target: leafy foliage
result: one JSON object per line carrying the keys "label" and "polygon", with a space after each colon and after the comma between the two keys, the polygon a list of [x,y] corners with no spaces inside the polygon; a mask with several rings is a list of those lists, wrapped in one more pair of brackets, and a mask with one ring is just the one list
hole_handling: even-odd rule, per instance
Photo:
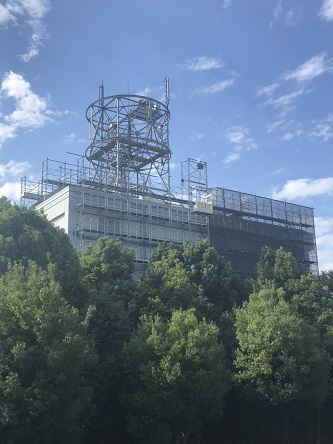
{"label": "leafy foliage", "polygon": [[245,297],[244,288],[239,278],[233,271],[230,265],[218,254],[216,250],[208,245],[206,241],[200,241],[194,245],[186,241],[182,245],[172,244],[163,244],[156,249],[149,267],[137,286],[139,314],[159,314],[169,319],[174,310],[195,308],[199,318],[205,317],[216,322],[223,313],[232,309],[235,304],[239,304]]}
{"label": "leafy foliage", "polygon": [[62,296],[61,288],[54,278],[54,267],[49,266],[47,270],[42,270],[34,263],[29,261],[26,266],[20,265],[9,266],[9,271],[0,278],[0,432],[1,442],[26,443],[78,442],[82,428],[87,420],[92,408],[90,401],[92,393],[87,380],[87,375],[95,361],[92,343],[86,332],[86,322],[82,322],[76,309],[70,307]]}
{"label": "leafy foliage", "polygon": [[245,390],[258,398],[261,402],[275,405],[289,403],[293,401],[307,401],[316,405],[320,404],[326,398],[328,391],[328,380],[329,360],[316,329],[299,316],[297,312],[284,300],[282,291],[268,290],[263,290],[258,293],[252,294],[248,302],[244,303],[243,307],[236,310],[236,331],[239,347],[236,353],[235,364],[238,370],[236,379],[245,384]]}
{"label": "leafy foliage", "polygon": [[20,207],[11,203],[3,196],[0,200],[0,274],[6,273],[9,263],[19,261],[26,264],[28,260],[32,260],[45,270],[50,262],[55,263],[55,277],[62,287],[64,297],[73,305],[79,307],[84,303],[84,295],[80,283],[80,267],[77,255],[66,234],[64,231],[55,227],[42,215],[36,212],[33,208]]}
{"label": "leafy foliage", "polygon": [[0,441],[16,444],[64,442],[85,444],[98,443],[213,443],[226,442],[256,444],[260,442],[281,443],[278,412],[293,412],[292,432],[294,443],[312,444],[319,416],[313,412],[322,408],[321,434],[331,435],[332,402],[333,324],[332,272],[323,273],[318,279],[299,266],[293,256],[281,248],[276,251],[264,249],[249,290],[224,260],[205,242],[177,244],[163,243],[156,249],[147,271],[137,283],[133,282],[133,253],[117,241],[103,238],[94,246],[77,255],[64,232],[57,229],[33,209],[20,208],[3,198],[0,202]]}
{"label": "leafy foliage", "polygon": [[137,331],[125,347],[130,384],[124,398],[127,409],[131,432],[137,439],[141,438],[142,442],[173,442],[200,434],[204,428],[221,417],[224,401],[224,396],[230,385],[230,374],[225,362],[223,346],[218,342],[218,329],[215,325],[204,320],[198,321],[192,310],[183,311],[175,310],[169,322],[165,322],[158,316],[153,317],[147,316],[143,317]]}
{"label": "leafy foliage", "polygon": [[98,364],[90,374],[91,382],[94,389],[94,402],[96,406],[96,411],[86,434],[87,443],[97,440],[100,444],[104,442],[123,442],[124,431],[122,425],[123,420],[119,403],[120,392],[124,383],[122,351],[124,342],[129,339],[130,332],[129,305],[134,290],[132,278],[133,264],[133,252],[123,248],[120,242],[105,238],[99,238],[97,246],[87,248],[80,256],[83,273],[83,281],[88,291],[88,303],[94,306],[95,310],[90,320],[88,332],[94,339],[98,356]]}

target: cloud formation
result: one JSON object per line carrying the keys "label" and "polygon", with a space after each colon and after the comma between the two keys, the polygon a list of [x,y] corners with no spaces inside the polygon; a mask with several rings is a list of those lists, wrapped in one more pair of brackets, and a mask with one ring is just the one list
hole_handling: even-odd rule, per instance
{"label": "cloud formation", "polygon": [[282,0],[278,0],[276,5],[273,11],[273,17],[270,23],[271,28],[275,23],[282,21],[282,23],[286,26],[293,27],[297,25],[298,23],[302,18],[302,9],[300,8],[292,8],[285,11],[284,9]]}
{"label": "cloud formation", "polygon": [[228,79],[226,80],[220,81],[208,86],[204,86],[197,88],[192,92],[192,96],[195,95],[209,95],[218,93],[223,91],[234,84],[234,79]]}
{"label": "cloud formation", "polygon": [[327,72],[332,72],[333,68],[332,61],[327,59],[327,53],[323,52],[314,56],[294,70],[288,72],[283,75],[283,80],[294,80],[299,83],[309,82],[313,80],[317,77]]}
{"label": "cloud formation", "polygon": [[218,58],[214,57],[201,56],[203,57],[198,57],[191,60],[186,60],[185,63],[177,65],[177,68],[183,70],[188,70],[196,72],[199,71],[206,71],[208,70],[222,68],[224,65],[222,61]]}
{"label": "cloud formation", "polygon": [[324,0],[322,4],[318,14],[320,18],[325,19],[323,20],[329,21],[333,20],[333,0]]}
{"label": "cloud formation", "polygon": [[297,25],[302,18],[302,14],[301,10],[296,8],[292,8],[285,13],[285,22],[286,26],[288,26],[293,27]]}
{"label": "cloud formation", "polygon": [[48,0],[9,0],[4,4],[0,4],[0,27],[5,28],[12,26],[20,27],[27,26],[31,29],[31,34],[29,37],[29,45],[26,52],[19,55],[22,61],[27,62],[39,54],[39,50],[42,45],[43,40],[47,39],[48,37],[44,22],[44,18],[51,8],[51,2]]}
{"label": "cloud formation", "polygon": [[4,196],[8,199],[13,201],[17,203],[19,203],[20,199],[21,189],[21,182],[17,181],[15,182],[7,182],[2,185],[0,185],[0,197]]}
{"label": "cloud formation", "polygon": [[314,121],[313,123],[315,124],[312,130],[309,131],[308,136],[311,139],[315,141],[326,142],[327,142],[333,139],[333,114],[329,114],[324,118],[318,121]]}
{"label": "cloud formation", "polygon": [[260,87],[257,91],[256,96],[260,98],[264,97],[264,106],[268,106],[271,107],[279,112],[279,119],[283,118],[290,112],[295,109],[297,101],[305,94],[312,92],[307,86],[318,77],[327,73],[333,73],[333,65],[332,60],[328,59],[326,53],[322,52],[314,56],[293,70],[289,70],[282,75],[278,81],[264,87]]}
{"label": "cloud formation", "polygon": [[227,143],[232,145],[232,152],[229,152],[223,161],[226,165],[236,161],[240,158],[242,152],[246,152],[257,148],[257,145],[253,138],[248,137],[249,130],[241,126],[234,126],[227,130],[225,134],[225,138]]}
{"label": "cloud formation", "polygon": [[79,139],[75,133],[71,133],[71,134],[64,136],[64,144],[69,145],[76,143],[77,143],[81,144],[86,142],[85,139],[80,138]]}
{"label": "cloud formation", "polygon": [[226,9],[226,8],[230,7],[231,3],[232,5],[232,0],[223,0],[222,3],[222,8]]}
{"label": "cloud formation", "polygon": [[300,129],[298,129],[293,132],[289,131],[285,132],[282,136],[282,140],[287,141],[289,141],[295,138],[300,137],[303,133],[304,132]]}
{"label": "cloud formation", "polygon": [[319,261],[319,266],[320,272],[333,270],[333,260],[332,256],[333,244],[333,218],[325,217],[315,217],[315,221],[316,241],[318,253]]}
{"label": "cloud formation", "polygon": [[328,195],[333,194],[333,177],[329,177],[325,178],[317,179],[304,178],[292,180],[287,181],[280,190],[274,188],[270,196],[274,199],[291,201],[297,199],[304,199],[308,197],[313,196]]}
{"label": "cloud formation", "polygon": [[20,200],[21,186],[21,182],[16,179],[19,178],[31,168],[31,164],[27,161],[21,162],[15,162],[14,160],[10,160],[7,164],[0,164],[0,197],[5,196],[9,199],[14,201],[18,203]]}
{"label": "cloud formation", "polygon": [[44,126],[52,120],[48,113],[48,99],[39,96],[31,90],[31,84],[24,79],[22,75],[9,71],[4,77],[0,89],[1,98],[10,100],[14,102],[14,111],[6,115],[0,115],[1,120],[0,123],[0,147],[6,140],[15,138],[18,130],[23,128],[30,129],[40,128]]}
{"label": "cloud formation", "polygon": [[227,165],[236,161],[240,158],[240,153],[233,152],[229,152],[231,153],[228,153],[226,157],[225,157],[223,161],[225,165]]}
{"label": "cloud formation", "polygon": [[0,164],[0,181],[2,178],[6,178],[9,176],[14,177],[16,176],[20,176],[31,168],[31,164],[30,163],[26,161],[22,162],[15,162],[13,159],[6,164]]}

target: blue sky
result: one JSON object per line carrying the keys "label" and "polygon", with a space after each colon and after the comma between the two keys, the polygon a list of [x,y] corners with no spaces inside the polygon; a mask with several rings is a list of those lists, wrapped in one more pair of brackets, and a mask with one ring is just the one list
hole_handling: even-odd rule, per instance
{"label": "blue sky", "polygon": [[88,144],[88,124],[85,117],[86,107],[97,98],[99,84],[104,83],[105,95],[126,94],[141,94],[162,100],[165,78],[170,78],[170,143],[172,151],[172,184],[178,185],[180,178],[180,163],[189,157],[208,161],[208,186],[219,186],[314,207],[320,271],[333,270],[333,0],[199,0],[171,0],[164,2],[157,0],[69,0],[0,0],[0,194],[19,201],[21,175],[27,174],[31,179],[40,179],[42,161],[47,158],[75,163],[71,153],[83,154]]}

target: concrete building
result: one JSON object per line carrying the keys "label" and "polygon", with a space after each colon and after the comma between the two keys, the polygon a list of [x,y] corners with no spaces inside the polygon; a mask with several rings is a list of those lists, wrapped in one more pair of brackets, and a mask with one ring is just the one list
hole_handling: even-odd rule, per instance
{"label": "concrete building", "polygon": [[34,205],[45,213],[49,220],[66,231],[76,249],[82,250],[88,245],[94,245],[99,237],[104,236],[121,239],[124,245],[135,250],[136,274],[142,273],[157,245],[164,241],[182,242],[188,240],[193,243],[200,239],[206,239],[232,264],[235,271],[248,275],[253,273],[264,245],[276,249],[281,246],[294,254],[298,262],[303,264],[314,274],[318,273],[318,267],[313,212],[311,208],[221,188],[208,188],[207,162],[188,159],[182,163],[180,187],[171,187],[169,162],[171,157],[169,142],[169,84],[165,80],[165,103],[147,97],[135,95],[121,95],[105,97],[103,85],[99,90],[99,98],[88,107],[86,115],[90,129],[90,143],[84,155],[76,157],[76,161],[72,164],[47,159],[42,166],[42,179],[38,182],[30,182],[27,177],[22,177],[21,196],[21,205]]}

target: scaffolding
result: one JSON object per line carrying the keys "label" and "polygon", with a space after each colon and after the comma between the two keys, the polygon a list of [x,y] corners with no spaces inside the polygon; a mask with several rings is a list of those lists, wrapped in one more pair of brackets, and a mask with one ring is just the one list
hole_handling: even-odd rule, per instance
{"label": "scaffolding", "polygon": [[318,274],[318,266],[313,209],[308,207],[222,188],[215,187],[208,190],[210,194],[214,213],[210,217],[210,242],[220,253],[233,263],[234,268],[239,272],[247,274],[253,274],[257,262],[264,247],[269,246],[274,249],[282,247],[287,251],[292,252],[298,262],[302,264],[313,274]]}
{"label": "scaffolding", "polygon": [[43,162],[42,180],[37,183],[30,183],[25,176],[22,180],[21,205],[30,205],[33,201],[37,209],[43,210],[50,220],[59,224],[59,217],[69,211],[67,226],[61,225],[68,233],[73,244],[77,250],[82,251],[89,245],[95,245],[99,237],[105,236],[122,240],[124,245],[134,250],[137,273],[141,273],[151,258],[152,253],[158,244],[165,241],[179,243],[187,240],[194,243],[202,239],[209,239],[208,230],[208,216],[205,212],[196,210],[196,202],[188,199],[175,191],[166,198],[146,191],[116,185],[108,170],[100,168],[98,177],[94,168],[86,165],[82,156],[77,159],[77,164],[63,163],[49,159]]}
{"label": "scaffolding", "polygon": [[298,261],[314,274],[318,274],[318,266],[314,225],[313,209],[306,207],[217,187],[208,189],[207,162],[190,158],[181,164],[181,183],[178,189],[171,188],[169,163],[171,155],[169,144],[169,84],[167,78],[164,83],[165,103],[139,95],[121,95],[105,97],[103,84],[99,88],[99,98],[87,108],[86,116],[89,124],[90,141],[84,155],[76,155],[76,162],[68,163],[47,159],[43,162],[41,180],[33,183],[26,175],[21,182],[21,205],[34,205],[45,213],[52,222],[66,230],[75,248],[81,251],[88,245],[95,245],[99,237],[106,236],[119,239],[128,247],[134,249],[137,273],[142,272],[157,245],[165,240],[180,243],[187,240],[193,243],[200,239],[205,239],[232,264],[235,271],[247,275],[253,274],[263,247],[268,246],[276,250],[281,246],[287,251],[291,251]]}

